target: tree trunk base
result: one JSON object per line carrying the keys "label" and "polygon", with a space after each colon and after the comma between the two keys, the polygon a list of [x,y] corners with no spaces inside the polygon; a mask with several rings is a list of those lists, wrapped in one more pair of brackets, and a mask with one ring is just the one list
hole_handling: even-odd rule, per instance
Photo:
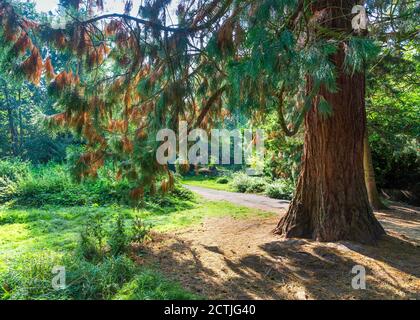
{"label": "tree trunk base", "polygon": [[358,210],[350,210],[349,214],[344,214],[344,211],[332,213],[328,219],[320,219],[319,213],[316,213],[316,209],[305,208],[302,203],[296,202],[292,202],[287,214],[281,219],[273,233],[288,238],[300,238],[311,239],[323,242],[350,241],[354,241],[366,244],[375,244],[385,232],[382,226],[374,216],[371,210],[367,209],[362,211]]}

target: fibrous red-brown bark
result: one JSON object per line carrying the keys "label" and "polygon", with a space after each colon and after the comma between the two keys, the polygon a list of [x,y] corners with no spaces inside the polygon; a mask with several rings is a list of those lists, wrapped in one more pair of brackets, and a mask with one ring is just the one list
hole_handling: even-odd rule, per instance
{"label": "fibrous red-brown bark", "polygon": [[[328,116],[317,111],[318,100],[314,99],[312,109],[305,115],[305,128],[304,149],[302,169],[297,186],[296,193],[287,213],[280,221],[274,232],[287,237],[311,238],[320,241],[327,241],[350,240],[366,243],[372,243],[385,233],[382,227],[375,217],[370,206],[365,185],[363,161],[365,125],[366,118],[365,111],[365,82],[363,73],[348,74],[344,69],[345,48],[344,43],[331,59],[337,68],[337,83],[338,91],[333,93],[322,87],[319,93],[332,107],[332,115]],[[353,1],[330,0],[332,1],[316,1],[313,10],[330,9],[328,26],[332,28],[348,28],[351,21],[343,21],[342,12],[351,12]]]}

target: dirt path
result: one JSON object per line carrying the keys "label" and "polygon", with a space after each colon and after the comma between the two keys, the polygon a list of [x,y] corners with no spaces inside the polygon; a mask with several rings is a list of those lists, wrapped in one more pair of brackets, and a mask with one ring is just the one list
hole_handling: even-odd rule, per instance
{"label": "dirt path", "polygon": [[[272,202],[259,196],[251,197],[254,201],[242,201],[242,196],[227,192],[191,187],[191,189],[212,200],[225,200],[248,206],[269,207],[268,211],[274,211],[278,213],[266,218],[234,219],[230,217],[218,218],[207,218],[199,225],[172,233],[155,234],[153,242],[147,248],[148,253],[143,263],[155,265],[170,278],[179,281],[183,287],[203,296],[214,299],[407,299],[420,299],[420,208],[397,205],[376,214],[389,234],[381,239],[376,246],[367,246],[349,242],[327,243],[296,239],[285,240],[272,234],[272,230],[285,210],[271,205]],[[363,265],[366,269],[366,290],[354,290],[350,284],[354,276],[351,272],[354,265]]]}
{"label": "dirt path", "polygon": [[200,195],[209,200],[220,201],[228,201],[235,204],[244,206],[263,210],[275,213],[283,213],[287,209],[289,205],[289,201],[285,200],[279,200],[270,198],[262,195],[250,194],[238,193],[218,190],[206,188],[195,186],[185,185],[186,188]]}
{"label": "dirt path", "polygon": [[[218,190],[194,186],[185,185],[185,187],[194,192],[209,200],[218,201],[227,201],[235,204],[267,211],[275,213],[284,214],[289,205],[289,201],[285,200],[276,200],[262,195],[239,193]],[[411,239],[420,242],[420,221],[418,218],[419,208],[401,205],[398,204],[390,209],[397,208],[397,210],[384,210],[375,212],[376,216],[385,228],[385,229],[399,234],[407,239]],[[413,217],[414,221],[409,218]]]}

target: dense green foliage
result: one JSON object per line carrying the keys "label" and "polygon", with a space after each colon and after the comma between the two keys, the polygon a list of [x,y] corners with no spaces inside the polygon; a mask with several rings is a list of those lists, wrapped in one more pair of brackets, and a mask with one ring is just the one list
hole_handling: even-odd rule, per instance
{"label": "dense green foliage", "polygon": [[[197,1],[189,5],[187,1],[182,0],[171,18],[174,25],[168,26],[167,16],[168,8],[172,1],[145,1],[136,15],[132,16],[132,6],[127,6],[124,19],[118,16],[103,17],[95,10],[83,11],[77,2],[63,2],[59,14],[75,17],[62,29],[51,28],[53,17],[39,17],[32,15],[18,2],[4,3],[5,11],[10,13],[2,18],[3,34],[2,64],[8,72],[13,69],[35,83],[41,83],[43,69],[49,82],[45,83],[49,95],[56,103],[58,114],[47,119],[50,127],[64,127],[83,137],[87,145],[77,164],[75,174],[80,178],[95,176],[99,168],[108,162],[124,164],[117,166],[123,176],[132,181],[133,195],[141,195],[145,188],[156,189],[154,174],[165,173],[168,169],[155,163],[155,151],[158,146],[155,137],[158,130],[164,128],[177,129],[179,120],[185,120],[191,125],[209,130],[226,118],[230,119],[239,111],[250,120],[258,120],[275,113],[281,128],[288,136],[297,133],[306,111],[310,109],[314,100],[320,101],[314,106],[327,115],[333,112],[323,97],[319,96],[319,89],[322,85],[330,91],[336,90],[335,76],[337,71],[329,58],[345,42],[346,73],[360,71],[370,61],[375,58],[379,50],[373,39],[339,29],[331,31],[326,42],[327,31],[308,32],[310,21],[317,17],[317,4],[291,0],[238,1],[234,0],[214,1]],[[19,24],[22,15],[44,23],[40,29]],[[414,11],[412,4],[400,8],[394,20]],[[368,4],[382,12],[387,10],[388,3],[377,2]],[[351,6],[342,9],[351,12]],[[165,183],[171,185],[171,178]]]}
{"label": "dense green foliage", "polygon": [[[140,196],[147,185],[156,190],[153,173],[167,170],[156,165],[153,158],[156,147],[154,135],[161,127],[176,129],[178,119],[208,129],[229,124],[261,124],[269,133],[266,173],[273,178],[284,178],[296,182],[299,171],[303,137],[299,129],[304,116],[321,85],[335,91],[335,71],[329,57],[346,40],[346,72],[366,69],[368,78],[368,119],[376,172],[380,186],[403,187],[414,183],[418,176],[418,95],[415,76],[418,72],[418,43],[414,39],[418,9],[413,3],[395,3],[387,1],[371,1],[366,4],[371,23],[369,37],[345,33],[329,34],[327,43],[322,32],[313,35],[307,25],[314,15],[311,2],[302,7],[302,1],[270,0],[255,2],[228,1],[199,1],[188,7],[184,0],[173,15],[173,26],[169,27],[166,13],[172,1],[146,1],[136,16],[128,5],[125,21],[118,18],[102,19],[99,11],[84,11],[75,3],[63,2],[58,15],[69,15],[87,23],[70,22],[61,31],[48,27],[57,17],[36,13],[33,4],[11,1],[17,14],[43,23],[42,32],[31,30],[30,34],[39,47],[39,54],[32,52],[31,57],[37,66],[26,70],[22,62],[31,48],[26,42],[10,43],[11,32],[18,32],[20,27],[6,17],[2,21],[3,27],[1,56],[4,106],[0,119],[4,125],[0,133],[0,147],[2,154],[15,155],[37,162],[64,159],[65,147],[75,139],[67,133],[52,134],[52,127],[63,127],[82,137],[83,151],[74,158],[75,164],[72,171],[79,177],[96,176],[99,168],[109,162],[116,164],[112,168],[129,180],[129,188]],[[48,129],[39,126],[39,113],[48,114],[62,112],[48,119]],[[327,115],[333,112],[320,96],[318,108]],[[24,75],[35,83],[39,82],[39,89],[21,81]],[[308,74],[312,75],[310,92],[305,92]],[[154,20],[150,26],[138,21],[136,17]],[[10,109],[14,124],[5,116]],[[283,131],[286,135],[299,134],[296,138],[284,137]],[[16,49],[23,57],[16,57]],[[21,127],[16,122],[23,120]]]}
{"label": "dense green foliage", "polygon": [[273,180],[269,178],[257,177],[248,176],[247,174],[242,172],[237,173],[233,174],[231,184],[232,187],[235,191],[245,193],[263,193],[272,198],[288,200],[292,199],[295,190],[294,185],[290,180],[284,179],[277,179]]}
{"label": "dense green foliage", "polygon": [[[68,165],[49,163],[51,164],[39,166],[32,165],[28,162],[4,160],[0,160],[0,202],[12,201],[16,205],[23,205],[39,207],[45,205],[58,205],[65,206],[86,205],[97,204],[95,205],[111,204],[115,203],[129,205],[142,205],[129,198],[129,184],[127,180],[117,180],[113,171],[105,167],[101,169],[97,178],[88,180],[81,183],[76,182],[71,174],[71,169]],[[164,197],[158,193],[143,200],[143,204],[160,204],[173,205],[175,208],[179,202],[191,200],[192,196],[189,192],[181,188],[178,184],[173,191],[168,195]]]}
{"label": "dense green foliage", "polygon": [[215,181],[219,184],[225,184],[229,183],[229,179],[226,177],[221,177],[219,178]]}
{"label": "dense green foliage", "polygon": [[369,74],[369,80],[367,100],[368,126],[375,170],[378,184],[383,187],[392,188],[409,188],[418,183],[420,176],[420,154],[419,150],[420,138],[420,84],[418,76],[420,72],[420,57],[417,45],[412,41],[405,45],[403,49],[387,48],[383,50],[379,63],[374,66]]}
{"label": "dense green foliage", "polygon": [[[130,239],[139,235],[131,233],[129,237],[125,226],[126,222],[119,214],[115,220],[107,221],[112,223],[106,229],[104,220],[95,215],[86,220],[80,238],[79,243],[73,251],[60,254],[54,251],[30,252],[22,254],[8,263],[5,271],[0,271],[0,282],[1,286],[0,299],[127,299],[192,299],[196,296],[185,291],[177,284],[167,280],[156,271],[136,265],[134,261],[128,257]],[[55,266],[65,266],[66,276],[66,288],[56,291],[51,284],[52,279],[51,272]]]}
{"label": "dense green foliage", "polygon": [[[54,100],[48,96],[46,83],[43,79],[39,86],[23,81],[16,71],[8,72],[4,67],[0,71],[0,157],[17,157],[31,161],[35,163],[46,163],[51,160],[56,161],[61,161],[65,159],[66,155],[66,147],[70,144],[79,142],[68,133],[64,132],[52,132],[42,125],[42,120],[45,115],[50,115],[57,112],[56,106],[54,106]],[[30,2],[19,3],[19,10],[27,17],[34,19],[41,19],[42,15],[35,12],[34,4]],[[5,46],[0,52],[0,61],[6,64],[10,63]],[[54,60],[61,65],[66,61],[66,57],[59,57],[54,54]]]}
{"label": "dense green foliage", "polygon": [[235,174],[234,173],[233,178],[231,184],[235,191],[245,193],[245,192],[252,193],[260,193],[264,191],[267,183],[267,181],[265,178],[255,177],[248,176],[246,173],[240,172]]}
{"label": "dense green foliage", "polygon": [[295,187],[294,184],[287,180],[277,180],[268,184],[265,189],[265,194],[271,198],[291,200],[295,191]]}

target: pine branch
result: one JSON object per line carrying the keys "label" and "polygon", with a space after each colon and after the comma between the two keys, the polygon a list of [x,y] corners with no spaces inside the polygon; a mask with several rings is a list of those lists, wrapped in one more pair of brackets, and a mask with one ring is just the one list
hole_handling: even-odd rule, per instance
{"label": "pine branch", "polygon": [[120,14],[116,13],[107,14],[95,17],[81,22],[83,24],[92,24],[98,21],[103,20],[114,18],[120,18],[126,20],[130,20],[143,25],[154,28],[161,31],[171,32],[178,33],[190,33],[195,32],[206,29],[211,26],[227,12],[233,0],[226,0],[226,2],[214,16],[206,22],[200,25],[195,26],[181,27],[177,27],[165,26],[160,23],[124,14]]}
{"label": "pine branch", "polygon": [[283,96],[285,91],[283,85],[282,87],[279,94],[278,95],[279,102],[278,113],[280,124],[280,125],[286,136],[291,137],[297,134],[303,121],[304,116],[303,116],[305,111],[302,111],[297,121],[294,125],[293,130],[289,130],[286,124],[286,121],[284,117],[284,111],[283,109],[284,105],[284,101]]}
{"label": "pine branch", "polygon": [[221,95],[225,90],[226,89],[226,85],[225,85],[220,88],[208,99],[201,112],[197,119],[196,124],[195,122],[195,127],[199,127],[204,119],[204,118],[208,113],[209,112],[211,107],[214,103]]}

